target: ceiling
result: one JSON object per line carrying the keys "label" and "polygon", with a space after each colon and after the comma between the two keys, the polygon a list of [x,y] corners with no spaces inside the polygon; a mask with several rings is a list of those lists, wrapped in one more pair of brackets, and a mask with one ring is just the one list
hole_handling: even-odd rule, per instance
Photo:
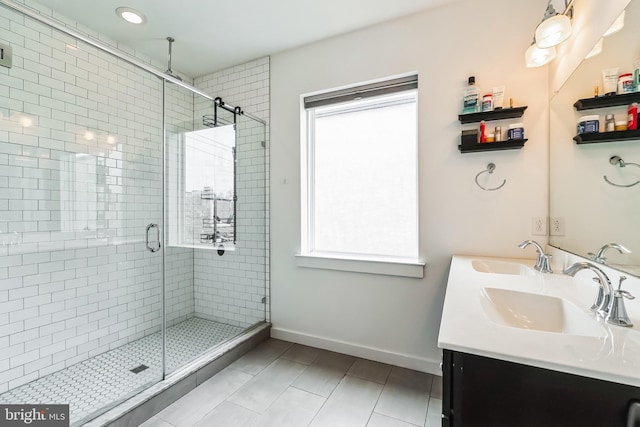
{"label": "ceiling", "polygon": [[[168,36],[174,36],[172,69],[193,77],[201,76],[224,68],[291,48],[455,1],[457,0],[214,0],[186,0],[178,1],[156,0],[37,0],[43,5],[92,29],[147,55],[164,64],[168,62]],[[116,15],[115,10],[119,6],[131,7],[143,13],[147,19],[146,24],[137,26],[124,21]]]}

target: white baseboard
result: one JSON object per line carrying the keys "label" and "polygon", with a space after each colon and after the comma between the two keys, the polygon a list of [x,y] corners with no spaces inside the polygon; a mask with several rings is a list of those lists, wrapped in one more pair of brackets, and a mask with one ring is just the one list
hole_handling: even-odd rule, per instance
{"label": "white baseboard", "polygon": [[418,371],[440,376],[442,375],[439,360],[432,360],[410,355],[392,352],[376,348],[358,345],[342,341],[275,327],[271,328],[271,337],[274,338],[349,355]]}

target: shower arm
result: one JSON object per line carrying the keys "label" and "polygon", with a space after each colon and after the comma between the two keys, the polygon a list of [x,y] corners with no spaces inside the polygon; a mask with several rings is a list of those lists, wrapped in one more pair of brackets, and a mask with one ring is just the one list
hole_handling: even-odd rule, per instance
{"label": "shower arm", "polygon": [[173,72],[172,67],[172,45],[175,40],[173,37],[170,36],[165,39],[167,40],[169,44],[168,49],[168,67],[166,71],[167,74],[177,79],[182,80],[182,78],[177,75],[177,74]]}

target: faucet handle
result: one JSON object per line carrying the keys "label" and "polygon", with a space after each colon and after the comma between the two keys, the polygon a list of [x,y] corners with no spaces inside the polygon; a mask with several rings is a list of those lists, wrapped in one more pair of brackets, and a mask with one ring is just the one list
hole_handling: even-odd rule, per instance
{"label": "faucet handle", "polygon": [[621,296],[628,299],[632,300],[635,299],[635,295],[634,297],[629,291],[623,290],[617,290],[615,294],[617,296]]}
{"label": "faucet handle", "polygon": [[600,256],[594,253],[590,252],[588,252],[588,255],[591,260],[599,263],[606,264],[607,264],[607,258],[603,256]]}
{"label": "faucet handle", "polygon": [[629,291],[625,290],[621,290],[622,282],[628,278],[625,276],[620,276],[618,289],[613,294],[617,297],[623,297],[632,300],[636,298]]}
{"label": "faucet handle", "polygon": [[614,291],[614,293],[611,308],[606,318],[607,322],[618,326],[629,327],[633,326],[633,325],[629,318],[624,305],[624,298],[632,300],[636,298],[628,291],[621,289],[622,282],[628,278],[625,276],[620,276],[618,289]]}
{"label": "faucet handle", "polygon": [[623,282],[628,279],[627,278],[627,277],[623,275],[619,277],[619,283],[618,290],[620,290]]}

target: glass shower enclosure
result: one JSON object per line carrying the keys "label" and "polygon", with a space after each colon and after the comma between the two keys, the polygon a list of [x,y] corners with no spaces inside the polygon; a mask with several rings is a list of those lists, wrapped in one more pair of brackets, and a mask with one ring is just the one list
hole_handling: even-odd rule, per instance
{"label": "glass shower enclosure", "polygon": [[267,264],[266,223],[265,124],[252,116],[219,111],[215,123],[207,119],[216,108],[213,98],[166,79],[70,33],[51,27],[47,22],[2,4],[0,8],[0,43],[13,49],[12,67],[0,67],[0,321],[0,404],[70,404],[71,425],[81,424],[186,366],[190,362],[265,320],[266,268]]}

